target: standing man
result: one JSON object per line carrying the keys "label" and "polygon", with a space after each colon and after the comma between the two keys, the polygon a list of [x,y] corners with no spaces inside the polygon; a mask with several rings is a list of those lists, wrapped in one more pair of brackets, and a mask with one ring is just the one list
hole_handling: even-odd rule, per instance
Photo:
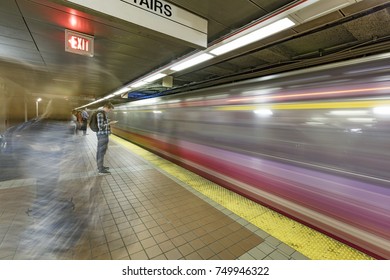
{"label": "standing man", "polygon": [[115,123],[118,121],[109,121],[107,114],[115,107],[109,102],[103,105],[103,109],[98,111],[96,117],[97,115],[97,122],[98,130],[96,133],[98,142],[97,143],[97,156],[96,156],[99,175],[110,174],[109,167],[104,167],[104,157],[108,147],[109,137],[111,133],[110,125]]}

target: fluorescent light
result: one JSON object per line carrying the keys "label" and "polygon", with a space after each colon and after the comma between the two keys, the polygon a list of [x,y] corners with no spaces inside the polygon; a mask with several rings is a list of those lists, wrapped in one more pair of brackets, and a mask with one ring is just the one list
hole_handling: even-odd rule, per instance
{"label": "fluorescent light", "polygon": [[284,18],[261,28],[246,35],[224,44],[209,52],[215,55],[220,55],[233,50],[249,44],[264,38],[281,31],[295,25],[295,23],[288,18]]}
{"label": "fluorescent light", "polygon": [[127,92],[131,90],[131,87],[126,87],[122,88],[115,92],[114,95],[119,95]]}
{"label": "fluorescent light", "polygon": [[156,80],[157,80],[166,76],[166,74],[161,73],[157,73],[159,74],[156,74],[152,76],[149,77],[149,78],[142,80],[144,81],[150,83],[148,82],[152,82]]}
{"label": "fluorescent light", "polygon": [[178,64],[178,65],[171,67],[170,69],[174,71],[179,71],[190,67],[208,60],[214,57],[214,56],[209,54],[203,53],[205,54],[202,54],[193,58]]}
{"label": "fluorescent light", "polygon": [[131,87],[138,88],[136,87],[140,87],[146,84],[146,82],[144,81],[141,81],[137,82],[131,85]]}

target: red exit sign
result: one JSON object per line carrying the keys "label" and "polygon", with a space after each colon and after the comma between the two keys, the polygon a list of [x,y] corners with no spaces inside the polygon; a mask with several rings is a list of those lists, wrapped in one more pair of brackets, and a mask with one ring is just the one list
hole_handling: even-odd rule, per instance
{"label": "red exit sign", "polygon": [[66,29],[65,32],[65,51],[88,56],[92,57],[94,54],[94,37],[89,35],[84,34]]}

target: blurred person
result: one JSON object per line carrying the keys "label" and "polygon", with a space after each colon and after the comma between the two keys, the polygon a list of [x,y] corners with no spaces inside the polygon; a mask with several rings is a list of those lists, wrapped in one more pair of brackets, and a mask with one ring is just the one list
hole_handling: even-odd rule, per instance
{"label": "blurred person", "polygon": [[89,115],[87,111],[85,110],[87,109],[83,109],[82,111],[81,109],[81,123],[80,130],[84,131],[83,132],[83,136],[86,136],[87,135],[86,131],[87,133],[87,128]]}
{"label": "blurred person", "polygon": [[[26,213],[31,219],[28,225],[21,234],[21,241],[16,258],[27,259],[46,259],[55,257],[55,252],[69,250],[81,237],[91,219],[86,216],[89,212],[76,213],[75,200],[81,199],[83,189],[88,188],[85,192],[89,196],[91,186],[85,179],[81,180],[72,174],[78,174],[80,168],[83,164],[83,147],[74,144],[74,128],[71,124],[69,114],[70,108],[62,100],[51,100],[48,104],[46,110],[42,116],[8,129],[5,135],[8,152],[13,155],[14,161],[10,162],[11,170],[15,170],[14,179],[28,179],[36,184],[32,203],[26,206]],[[82,207],[88,207],[88,203],[81,203]]]}
{"label": "blurred person", "polygon": [[77,123],[77,133],[75,134],[78,134],[78,131],[81,130],[82,122],[82,115],[80,110],[76,110],[76,115],[75,113],[77,122],[76,125]]}
{"label": "blurred person", "polygon": [[78,125],[77,116],[77,112],[74,108],[72,111],[71,118],[72,125],[74,128],[74,134],[77,135],[78,133]]}
{"label": "blurred person", "polygon": [[97,121],[98,130],[96,133],[98,142],[97,143],[97,151],[96,158],[98,171],[99,175],[103,175],[110,174],[109,167],[104,166],[104,157],[106,153],[108,147],[109,139],[109,135],[111,134],[111,130],[110,125],[115,123],[118,121],[109,121],[107,115],[114,107],[112,103],[109,102],[103,105],[103,109],[98,111],[96,115]]}

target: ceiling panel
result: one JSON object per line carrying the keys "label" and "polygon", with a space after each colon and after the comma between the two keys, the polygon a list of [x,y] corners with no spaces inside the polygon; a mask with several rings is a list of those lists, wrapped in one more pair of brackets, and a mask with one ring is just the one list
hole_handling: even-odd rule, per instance
{"label": "ceiling panel", "polygon": [[[13,0],[2,0],[1,3],[1,12],[5,14],[11,14],[20,15],[20,13],[17,4],[18,3]],[[1,23],[1,19],[0,21]]]}
{"label": "ceiling panel", "polygon": [[277,1],[269,0],[252,0],[251,2],[255,3],[258,6],[268,13],[270,13],[284,6],[292,3],[296,1],[286,0],[281,0]]}

